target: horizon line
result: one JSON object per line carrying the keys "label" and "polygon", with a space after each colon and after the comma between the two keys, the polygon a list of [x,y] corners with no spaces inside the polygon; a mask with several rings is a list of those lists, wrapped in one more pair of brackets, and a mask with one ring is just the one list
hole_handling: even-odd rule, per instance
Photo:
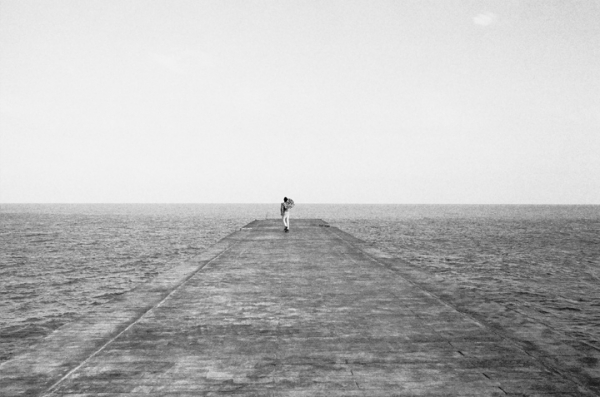
{"label": "horizon line", "polygon": [[[3,205],[270,205],[277,204],[280,202],[153,202],[149,203],[137,202],[0,202],[0,206]],[[406,205],[443,206],[447,205],[464,206],[498,206],[502,205],[511,206],[598,206],[600,203],[507,203],[390,203],[347,202],[306,202],[299,205]]]}

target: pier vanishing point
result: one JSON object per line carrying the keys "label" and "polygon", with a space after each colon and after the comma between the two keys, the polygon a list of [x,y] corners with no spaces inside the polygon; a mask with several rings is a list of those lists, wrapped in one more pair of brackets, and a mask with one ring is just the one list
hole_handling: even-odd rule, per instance
{"label": "pier vanishing point", "polygon": [[193,262],[184,263],[123,295],[98,310],[56,330],[36,346],[0,365],[0,396],[129,396],[583,396],[600,395],[596,352],[581,353],[555,338],[546,342],[555,349],[550,353],[535,349],[510,334],[452,306],[408,277],[405,263],[320,220],[295,220],[290,233],[284,233],[280,220],[257,220],[243,227],[200,254]]}

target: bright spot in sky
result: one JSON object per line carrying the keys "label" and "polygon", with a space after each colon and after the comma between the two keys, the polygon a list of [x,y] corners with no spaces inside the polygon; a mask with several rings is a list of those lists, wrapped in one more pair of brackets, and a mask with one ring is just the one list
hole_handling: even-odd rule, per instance
{"label": "bright spot in sky", "polygon": [[168,70],[178,74],[183,74],[184,71],[179,61],[173,57],[161,54],[153,53],[150,55],[151,59]]}
{"label": "bright spot in sky", "polygon": [[492,13],[488,12],[486,13],[479,14],[473,18],[473,22],[478,25],[484,26],[488,26],[492,24],[496,21],[496,15]]}

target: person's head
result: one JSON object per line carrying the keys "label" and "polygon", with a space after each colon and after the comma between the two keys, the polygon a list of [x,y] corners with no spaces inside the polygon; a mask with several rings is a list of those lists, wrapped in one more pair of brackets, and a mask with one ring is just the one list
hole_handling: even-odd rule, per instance
{"label": "person's head", "polygon": [[285,201],[283,202],[285,202],[289,201],[288,200],[287,196],[286,198],[285,196],[283,200]]}

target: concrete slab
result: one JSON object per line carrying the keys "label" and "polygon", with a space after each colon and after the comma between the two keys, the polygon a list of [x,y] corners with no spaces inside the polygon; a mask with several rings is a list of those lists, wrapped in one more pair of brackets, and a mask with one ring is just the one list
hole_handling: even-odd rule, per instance
{"label": "concrete slab", "polygon": [[456,309],[402,276],[389,262],[389,255],[364,248],[360,241],[320,220],[292,220],[292,232],[285,234],[279,220],[255,221],[232,234],[190,262],[116,299],[107,309],[59,329],[38,346],[0,366],[0,396],[208,396],[217,395],[272,396],[476,396],[539,395],[594,396],[597,390],[547,366],[541,358],[531,354],[512,340]]}

